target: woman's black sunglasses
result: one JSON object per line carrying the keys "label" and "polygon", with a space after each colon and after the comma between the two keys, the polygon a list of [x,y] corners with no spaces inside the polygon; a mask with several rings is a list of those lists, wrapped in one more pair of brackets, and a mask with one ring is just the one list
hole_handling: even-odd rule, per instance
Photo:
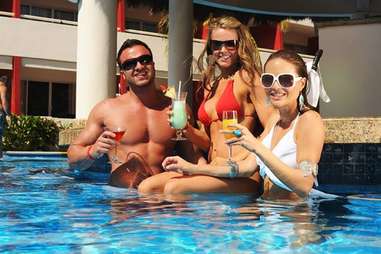
{"label": "woman's black sunglasses", "polygon": [[215,40],[211,40],[210,45],[212,50],[219,50],[224,46],[228,49],[236,49],[238,45],[238,40],[229,40],[223,41]]}
{"label": "woman's black sunglasses", "polygon": [[130,70],[134,68],[135,68],[138,62],[143,65],[146,65],[152,63],[153,59],[151,55],[142,55],[136,58],[129,59],[125,61],[121,64],[121,70],[128,71],[126,70]]}

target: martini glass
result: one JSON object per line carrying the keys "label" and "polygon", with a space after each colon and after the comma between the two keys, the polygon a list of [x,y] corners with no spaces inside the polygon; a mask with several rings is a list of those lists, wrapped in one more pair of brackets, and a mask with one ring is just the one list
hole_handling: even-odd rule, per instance
{"label": "martini glass", "polygon": [[120,127],[115,127],[117,128],[108,129],[111,131],[115,134],[115,141],[116,141],[114,154],[112,155],[111,160],[112,162],[118,164],[122,164],[123,162],[118,159],[117,154],[117,147],[118,149],[119,142],[125,133],[125,129],[124,129]]}

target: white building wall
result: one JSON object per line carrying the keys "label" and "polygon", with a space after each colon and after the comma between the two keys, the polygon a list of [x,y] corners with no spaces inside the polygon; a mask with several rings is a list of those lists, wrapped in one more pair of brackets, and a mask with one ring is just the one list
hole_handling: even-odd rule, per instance
{"label": "white building wall", "polygon": [[4,17],[0,17],[0,34],[5,36],[1,36],[0,55],[15,56],[53,60],[76,62],[76,55],[77,27],[75,26],[51,23],[31,20]]}
{"label": "white building wall", "polygon": [[319,47],[325,51],[320,63],[326,89],[332,101],[328,104],[322,103],[320,105],[321,112],[324,117],[377,117],[381,116],[381,84],[380,80],[381,68],[381,24],[359,24],[355,25],[347,25],[323,27],[319,28]]}

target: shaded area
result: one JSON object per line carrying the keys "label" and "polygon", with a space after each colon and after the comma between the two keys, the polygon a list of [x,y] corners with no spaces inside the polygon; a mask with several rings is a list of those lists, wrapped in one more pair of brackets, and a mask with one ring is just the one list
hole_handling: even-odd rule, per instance
{"label": "shaded area", "polygon": [[[327,187],[322,186],[319,188],[328,191],[333,191],[336,193],[352,193],[356,194],[361,193],[379,193],[381,189],[381,144],[377,143],[358,143],[354,144],[325,144],[319,165],[319,171],[318,180],[321,185],[328,185]],[[336,191],[333,189],[335,185],[340,185],[342,190],[338,187]]]}

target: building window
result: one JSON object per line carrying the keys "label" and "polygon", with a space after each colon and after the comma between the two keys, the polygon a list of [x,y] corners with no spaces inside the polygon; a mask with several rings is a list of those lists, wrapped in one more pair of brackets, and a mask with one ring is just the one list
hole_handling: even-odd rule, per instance
{"label": "building window", "polygon": [[70,110],[71,98],[71,94],[72,94],[70,90],[73,86],[68,84],[58,83],[52,83],[51,104],[51,110],[50,115],[54,117],[65,118],[74,117],[74,115]]}
{"label": "building window", "polygon": [[27,86],[25,90],[26,102],[25,107],[26,105],[26,109],[25,111],[27,115],[42,116],[48,116],[49,92],[49,83],[47,82],[30,81],[26,83],[26,87]]}
{"label": "building window", "polygon": [[77,18],[75,13],[74,12],[70,12],[58,10],[54,10],[54,18],[57,19],[72,21],[77,21]]}
{"label": "building window", "polygon": [[43,8],[39,7],[31,6],[31,15],[36,16],[50,18],[52,17],[52,10],[48,8]]}
{"label": "building window", "polygon": [[130,19],[126,20],[126,29],[129,29],[140,30],[140,22],[135,20],[131,20]]}
{"label": "building window", "polygon": [[142,30],[145,31],[153,32],[157,32],[158,28],[157,30],[157,25],[154,23],[142,22]]}
{"label": "building window", "polygon": [[29,15],[41,17],[51,18],[63,20],[73,21],[77,21],[77,13],[73,11],[66,11],[53,9],[49,8],[45,8],[27,5],[21,5],[21,14],[24,15]]}
{"label": "building window", "polygon": [[126,19],[126,21],[125,23],[126,29],[131,29],[144,31],[153,32],[157,32],[157,27],[156,23],[143,21],[142,20]]}
{"label": "building window", "polygon": [[21,10],[20,8],[21,15],[30,15],[30,6],[28,5],[21,5]]}
{"label": "building window", "polygon": [[74,85],[70,84],[33,81],[23,81],[22,94],[23,99],[21,103],[23,108],[23,112],[27,115],[42,116],[49,116],[63,118],[75,118],[74,107],[75,96]]}

